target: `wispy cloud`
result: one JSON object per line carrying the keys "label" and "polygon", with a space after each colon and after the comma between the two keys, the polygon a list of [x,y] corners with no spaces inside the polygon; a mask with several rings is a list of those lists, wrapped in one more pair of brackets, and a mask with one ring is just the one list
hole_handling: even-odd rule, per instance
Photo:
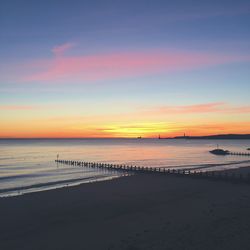
{"label": "wispy cloud", "polygon": [[[176,116],[192,114],[209,114],[207,113],[216,114],[226,115],[235,114],[250,114],[250,105],[236,105],[228,103],[222,102],[213,102],[209,103],[205,103],[190,105],[171,105],[157,106],[145,107],[139,106],[131,108],[131,111],[115,113],[110,114],[107,109],[105,113],[89,115],[79,115],[61,116],[49,117],[46,121],[54,122],[58,122],[81,123],[82,121],[101,122],[110,122],[123,121],[134,120],[132,121],[143,119],[143,120],[151,118],[157,121],[159,117],[164,118],[171,116]],[[126,130],[127,125],[119,125]],[[134,124],[132,128],[136,128]]]}
{"label": "wispy cloud", "polygon": [[158,113],[177,114],[199,113],[204,113],[217,112],[222,110],[225,105],[225,103],[221,102],[217,102],[213,103],[209,103],[192,105],[173,106],[167,106],[169,105],[153,108],[153,112],[157,111]]}
{"label": "wispy cloud", "polygon": [[9,111],[14,110],[31,110],[35,108],[33,106],[25,105],[0,105],[0,110],[5,110]]}
{"label": "wispy cloud", "polygon": [[216,102],[212,103],[209,103],[192,105],[178,106],[164,106],[153,108],[152,111],[155,112],[171,114],[178,114],[199,113],[250,113],[250,106],[237,106],[229,104],[222,102]]}
{"label": "wispy cloud", "polygon": [[34,82],[39,81],[48,82],[73,81],[75,80],[84,82],[114,79],[137,76],[141,76],[160,73],[165,73],[173,71],[196,69],[203,67],[211,66],[242,61],[250,61],[250,56],[234,55],[224,55],[192,52],[182,52],[178,51],[174,52],[170,52],[163,50],[156,50],[132,52],[126,52],[103,54],[80,56],[65,56],[63,53],[74,45],[70,43],[66,43],[53,49],[55,56],[54,58],[45,60],[32,62],[32,68],[35,73],[27,74],[24,78],[24,80]]}
{"label": "wispy cloud", "polygon": [[[7,121],[1,123],[1,130],[0,137],[5,137],[9,135],[14,135],[17,137],[134,137],[140,136],[147,137],[156,137],[160,133],[162,137],[180,135],[184,132],[189,135],[204,135],[220,133],[249,133],[250,119],[249,121],[250,106],[241,106],[229,104],[222,102],[215,102],[213,103],[207,103],[191,105],[156,107],[145,109],[139,108],[130,112],[117,114],[103,113],[92,115],[78,115],[66,114],[62,117],[56,115],[59,113],[51,113],[48,118],[40,117],[35,118],[29,117],[23,120],[18,120],[18,126],[14,123],[10,123]],[[41,106],[1,105],[0,110],[6,110],[7,112],[13,110],[35,110]],[[197,120],[190,119],[190,115],[197,115]],[[247,114],[240,117],[238,114]],[[210,116],[202,114],[212,114]]]}
{"label": "wispy cloud", "polygon": [[52,109],[50,108],[60,108],[60,106],[58,105],[22,105],[16,104],[14,105],[0,105],[0,112],[1,110],[4,111],[10,111],[33,110]]}
{"label": "wispy cloud", "polygon": [[52,50],[52,52],[53,52],[55,56],[60,57],[58,56],[62,56],[65,54],[63,53],[75,46],[75,43],[65,43],[54,47]]}
{"label": "wispy cloud", "polygon": [[[74,115],[52,116],[49,117],[45,120],[49,123],[55,124],[59,123],[66,124],[74,124],[80,127],[87,124],[91,125],[95,124],[96,127],[101,124],[100,129],[96,128],[98,130],[103,131],[102,126],[105,124],[113,124],[108,127],[105,127],[105,131],[114,130],[118,129],[124,131],[134,131],[143,129],[144,131],[149,130],[153,130],[157,127],[159,131],[163,122],[165,125],[167,121],[181,121],[186,124],[193,120],[189,116],[196,117],[196,122],[205,121],[203,120],[214,122],[218,121],[231,119],[235,120],[237,116],[240,121],[245,120],[249,120],[250,106],[244,106],[228,104],[223,102],[215,102],[213,103],[207,103],[192,105],[172,106],[168,106],[140,107],[135,107],[133,110],[124,112],[110,114],[108,110],[104,113],[98,113],[91,115]],[[208,116],[204,116],[204,114],[210,114]],[[213,125],[209,125],[211,129]],[[207,117],[207,119],[203,118]],[[205,125],[203,125],[204,129]]]}
{"label": "wispy cloud", "polygon": [[104,135],[110,137],[135,137],[139,136],[148,137],[158,137],[159,133],[163,137],[182,135],[184,131],[188,135],[208,135],[212,134],[235,133],[249,133],[249,128],[250,122],[206,122],[206,124],[200,123],[195,124],[189,123],[176,123],[162,122],[156,123],[142,122],[140,123],[132,123],[125,125],[118,124],[116,125],[106,125],[102,127],[93,127],[92,129],[95,134]]}

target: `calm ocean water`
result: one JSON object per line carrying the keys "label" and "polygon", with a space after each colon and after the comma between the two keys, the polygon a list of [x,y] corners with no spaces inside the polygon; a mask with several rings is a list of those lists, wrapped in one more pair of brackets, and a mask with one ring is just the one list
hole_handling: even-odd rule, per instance
{"label": "calm ocean water", "polygon": [[123,173],[116,171],[102,170],[56,164],[54,161],[57,155],[62,159],[88,161],[156,167],[195,168],[206,170],[217,170],[241,167],[246,166],[250,166],[250,157],[236,156],[218,156],[210,154],[208,151],[215,148],[217,144],[224,149],[240,152],[246,152],[246,148],[250,147],[250,140],[169,140],[147,139],[37,139],[7,140],[1,139],[0,144],[0,196],[13,195],[62,187],[69,185],[76,185],[80,183],[120,177]]}

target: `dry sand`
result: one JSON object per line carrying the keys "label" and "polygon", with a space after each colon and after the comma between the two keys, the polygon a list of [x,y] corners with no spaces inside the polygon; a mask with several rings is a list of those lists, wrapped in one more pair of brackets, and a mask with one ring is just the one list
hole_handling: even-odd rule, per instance
{"label": "dry sand", "polygon": [[140,249],[195,249],[204,250],[209,249],[232,250],[250,249],[250,184],[235,184],[225,182],[174,176],[166,176],[158,174],[140,174],[133,176],[120,178],[110,181],[86,184],[80,186],[29,194],[23,196],[0,199],[0,250],[13,249],[17,250],[81,249],[89,250],[94,249],[129,249],[133,250]]}

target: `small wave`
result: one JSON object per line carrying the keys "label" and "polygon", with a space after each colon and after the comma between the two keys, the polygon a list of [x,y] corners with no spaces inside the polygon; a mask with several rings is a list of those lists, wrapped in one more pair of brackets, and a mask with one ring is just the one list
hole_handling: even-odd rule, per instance
{"label": "small wave", "polygon": [[110,180],[115,178],[119,178],[125,175],[115,175],[111,176],[101,175],[102,176],[92,177],[79,178],[75,179],[58,181],[46,183],[40,183],[32,185],[19,187],[4,189],[0,190],[0,197],[4,197],[21,195],[27,193],[36,192],[54,189],[70,186],[80,185],[78,184],[93,182],[105,180]]}
{"label": "small wave", "polygon": [[5,180],[16,179],[20,179],[29,177],[33,177],[30,175],[20,175],[16,176],[4,176],[0,177],[0,181]]}
{"label": "small wave", "polygon": [[[185,168],[185,170],[203,169],[208,168],[222,166],[239,165],[245,163],[250,163],[250,160],[246,160],[242,161],[236,161],[224,163],[209,163],[203,164],[187,165],[180,165],[170,166],[170,168],[179,168],[177,169]],[[167,167],[165,166],[161,168]]]}

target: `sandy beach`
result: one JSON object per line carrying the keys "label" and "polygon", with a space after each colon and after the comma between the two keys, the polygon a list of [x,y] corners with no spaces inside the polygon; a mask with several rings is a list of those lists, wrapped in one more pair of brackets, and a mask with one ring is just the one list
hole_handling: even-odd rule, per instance
{"label": "sandy beach", "polygon": [[0,199],[0,249],[6,250],[11,249],[54,249],[148,249],[249,249],[250,241],[249,235],[250,229],[250,185],[208,180],[156,174],[138,174],[133,176],[120,178],[109,181],[85,184],[73,187],[28,194],[21,196]]}

